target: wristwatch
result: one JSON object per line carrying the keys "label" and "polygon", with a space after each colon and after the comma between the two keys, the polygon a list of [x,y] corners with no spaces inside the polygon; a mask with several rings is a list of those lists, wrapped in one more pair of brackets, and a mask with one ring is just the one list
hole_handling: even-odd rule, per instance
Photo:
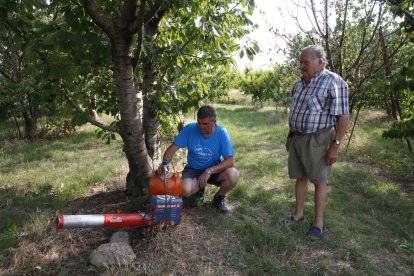
{"label": "wristwatch", "polygon": [[205,172],[210,175],[211,175],[212,171],[211,173],[211,169],[206,169]]}
{"label": "wristwatch", "polygon": [[336,139],[335,139],[331,142],[339,146],[341,143],[341,141]]}

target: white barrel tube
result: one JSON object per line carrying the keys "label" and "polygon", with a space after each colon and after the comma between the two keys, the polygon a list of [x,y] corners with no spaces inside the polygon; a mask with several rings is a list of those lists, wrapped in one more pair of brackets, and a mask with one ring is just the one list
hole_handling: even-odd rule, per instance
{"label": "white barrel tube", "polygon": [[58,229],[71,228],[87,228],[100,227],[104,226],[105,216],[101,214],[95,214],[93,215],[62,215],[58,216]]}

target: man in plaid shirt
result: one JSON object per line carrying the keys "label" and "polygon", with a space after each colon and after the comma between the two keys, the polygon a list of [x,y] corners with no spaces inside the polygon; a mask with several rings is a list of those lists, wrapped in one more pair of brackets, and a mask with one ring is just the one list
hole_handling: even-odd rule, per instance
{"label": "man in plaid shirt", "polygon": [[301,49],[300,67],[302,78],[294,84],[290,94],[291,98],[289,121],[289,132],[286,147],[289,152],[289,159],[288,163],[289,177],[296,180],[295,192],[296,202],[294,214],[282,220],[282,224],[287,225],[302,221],[304,217],[304,203],[307,192],[308,180],[315,184],[315,214],[312,226],[306,234],[312,238],[317,239],[322,238],[323,230],[323,219],[327,196],[327,181],[331,173],[331,165],[337,161],[339,147],[347,129],[349,118],[348,86],[341,77],[325,68],[327,62],[325,53],[322,47],[316,45],[312,45]]}

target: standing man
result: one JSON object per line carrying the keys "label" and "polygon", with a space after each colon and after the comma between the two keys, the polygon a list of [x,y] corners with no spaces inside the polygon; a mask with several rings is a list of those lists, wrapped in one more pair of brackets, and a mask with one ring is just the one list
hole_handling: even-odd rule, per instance
{"label": "standing man", "polygon": [[239,172],[235,167],[234,150],[229,136],[226,129],[216,123],[216,113],[213,107],[206,105],[200,108],[197,113],[197,123],[191,123],[185,126],[165,152],[163,156],[163,162],[157,170],[161,173],[165,172],[175,153],[178,149],[187,147],[188,151],[187,156],[187,164],[182,173],[183,187],[183,196],[187,197],[197,193],[202,195],[207,183],[220,187],[211,204],[222,213],[227,213],[228,209],[225,205],[224,199],[227,193],[234,188],[239,178]]}
{"label": "standing man", "polygon": [[290,92],[291,99],[289,121],[289,132],[286,147],[289,152],[288,166],[289,178],[296,179],[295,192],[296,202],[294,214],[282,220],[282,224],[287,225],[302,221],[304,217],[304,204],[309,180],[315,185],[315,214],[312,226],[306,234],[312,238],[317,239],[322,238],[324,223],[323,219],[327,196],[327,180],[331,173],[331,165],[336,162],[341,141],[347,129],[349,118],[349,110],[348,87],[345,81],[336,74],[325,69],[327,62],[325,52],[321,46],[312,45],[302,49],[300,59],[301,80],[297,81]]}

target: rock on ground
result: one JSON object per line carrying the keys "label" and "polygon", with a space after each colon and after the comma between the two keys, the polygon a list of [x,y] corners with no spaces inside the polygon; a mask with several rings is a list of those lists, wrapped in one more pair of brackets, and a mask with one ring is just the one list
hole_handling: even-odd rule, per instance
{"label": "rock on ground", "polygon": [[124,232],[116,232],[111,238],[110,243],[102,244],[91,253],[90,257],[90,261],[94,266],[103,268],[108,267],[112,265],[121,266],[132,262],[137,258],[131,247],[128,243],[129,238],[128,233]]}

